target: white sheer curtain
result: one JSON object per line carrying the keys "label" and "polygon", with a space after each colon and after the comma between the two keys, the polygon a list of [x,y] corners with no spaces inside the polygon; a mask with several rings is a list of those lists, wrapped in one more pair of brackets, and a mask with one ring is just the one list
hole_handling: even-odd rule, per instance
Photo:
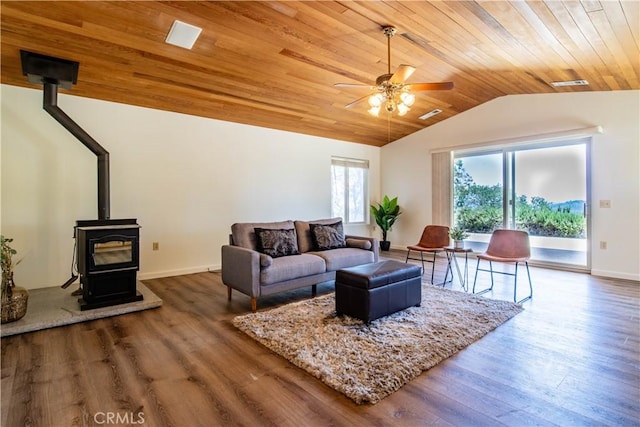
{"label": "white sheer curtain", "polygon": [[436,225],[442,225],[451,226],[451,222],[452,214],[451,210],[452,202],[452,151],[432,153],[432,223]]}
{"label": "white sheer curtain", "polygon": [[331,162],[332,180],[331,184],[332,188],[332,200],[331,215],[334,217],[342,217],[345,224],[361,224],[367,222],[368,206],[368,174],[369,164],[368,160],[355,159],[332,157]]}

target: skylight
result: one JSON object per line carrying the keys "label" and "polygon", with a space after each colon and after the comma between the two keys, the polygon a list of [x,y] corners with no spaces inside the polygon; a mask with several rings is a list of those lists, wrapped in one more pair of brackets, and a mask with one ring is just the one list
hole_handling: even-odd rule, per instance
{"label": "skylight", "polygon": [[166,43],[185,48],[186,49],[191,49],[203,29],[180,21],[175,20],[171,28],[165,41]]}

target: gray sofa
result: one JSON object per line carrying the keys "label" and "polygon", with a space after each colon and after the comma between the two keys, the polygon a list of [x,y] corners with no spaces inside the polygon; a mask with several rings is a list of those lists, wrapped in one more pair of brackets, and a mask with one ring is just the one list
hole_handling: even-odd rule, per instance
{"label": "gray sofa", "polygon": [[375,262],[379,260],[379,244],[376,238],[344,235],[341,217],[311,221],[290,221],[262,223],[236,223],[231,226],[230,244],[222,246],[222,281],[228,288],[228,298],[231,299],[232,289],[237,290],[251,297],[251,310],[256,311],[258,297],[311,285],[313,297],[316,293],[316,284],[334,280],[336,271],[343,268]]}

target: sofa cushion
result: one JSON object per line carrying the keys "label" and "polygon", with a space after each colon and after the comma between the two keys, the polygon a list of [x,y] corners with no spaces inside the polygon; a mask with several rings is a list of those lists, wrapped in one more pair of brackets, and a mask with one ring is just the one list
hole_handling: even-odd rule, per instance
{"label": "sofa cushion", "polygon": [[299,254],[295,229],[273,229],[256,227],[255,230],[257,249],[260,252],[275,258],[279,257]]}
{"label": "sofa cushion", "polygon": [[320,224],[310,223],[310,232],[313,244],[313,250],[318,251],[341,248],[346,246],[342,222],[341,220],[335,223],[326,225]]}
{"label": "sofa cushion", "polygon": [[271,266],[262,269],[260,273],[260,285],[267,285],[311,275],[324,273],[326,269],[325,261],[320,257],[310,254],[302,254],[283,257],[274,258]]}
{"label": "sofa cushion", "polygon": [[303,253],[313,250],[313,242],[311,236],[310,225],[311,223],[324,225],[333,224],[343,220],[339,216],[334,218],[313,220],[314,221],[294,221],[296,231],[298,240],[298,247],[300,252]]}
{"label": "sofa cushion", "polygon": [[374,262],[374,252],[355,248],[345,248],[339,248],[326,251],[308,252],[324,259],[327,271],[336,271],[340,269]]}
{"label": "sofa cushion", "polygon": [[255,232],[255,228],[274,229],[294,229],[294,222],[289,220],[290,221],[254,223],[236,223],[231,226],[233,244],[248,249],[257,250],[257,246]]}

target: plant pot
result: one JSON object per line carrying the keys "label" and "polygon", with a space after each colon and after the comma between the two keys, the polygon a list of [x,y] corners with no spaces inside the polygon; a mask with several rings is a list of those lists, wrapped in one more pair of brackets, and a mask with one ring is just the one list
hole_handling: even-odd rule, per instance
{"label": "plant pot", "polygon": [[390,247],[390,241],[380,241],[380,250],[385,251],[389,251]]}
{"label": "plant pot", "polygon": [[12,288],[11,292],[11,296],[8,297],[8,302],[2,304],[1,309],[1,323],[3,324],[19,320],[27,313],[28,293],[26,289],[17,286]]}
{"label": "plant pot", "polygon": [[463,249],[464,247],[464,240],[454,240],[454,248],[457,249]]}

